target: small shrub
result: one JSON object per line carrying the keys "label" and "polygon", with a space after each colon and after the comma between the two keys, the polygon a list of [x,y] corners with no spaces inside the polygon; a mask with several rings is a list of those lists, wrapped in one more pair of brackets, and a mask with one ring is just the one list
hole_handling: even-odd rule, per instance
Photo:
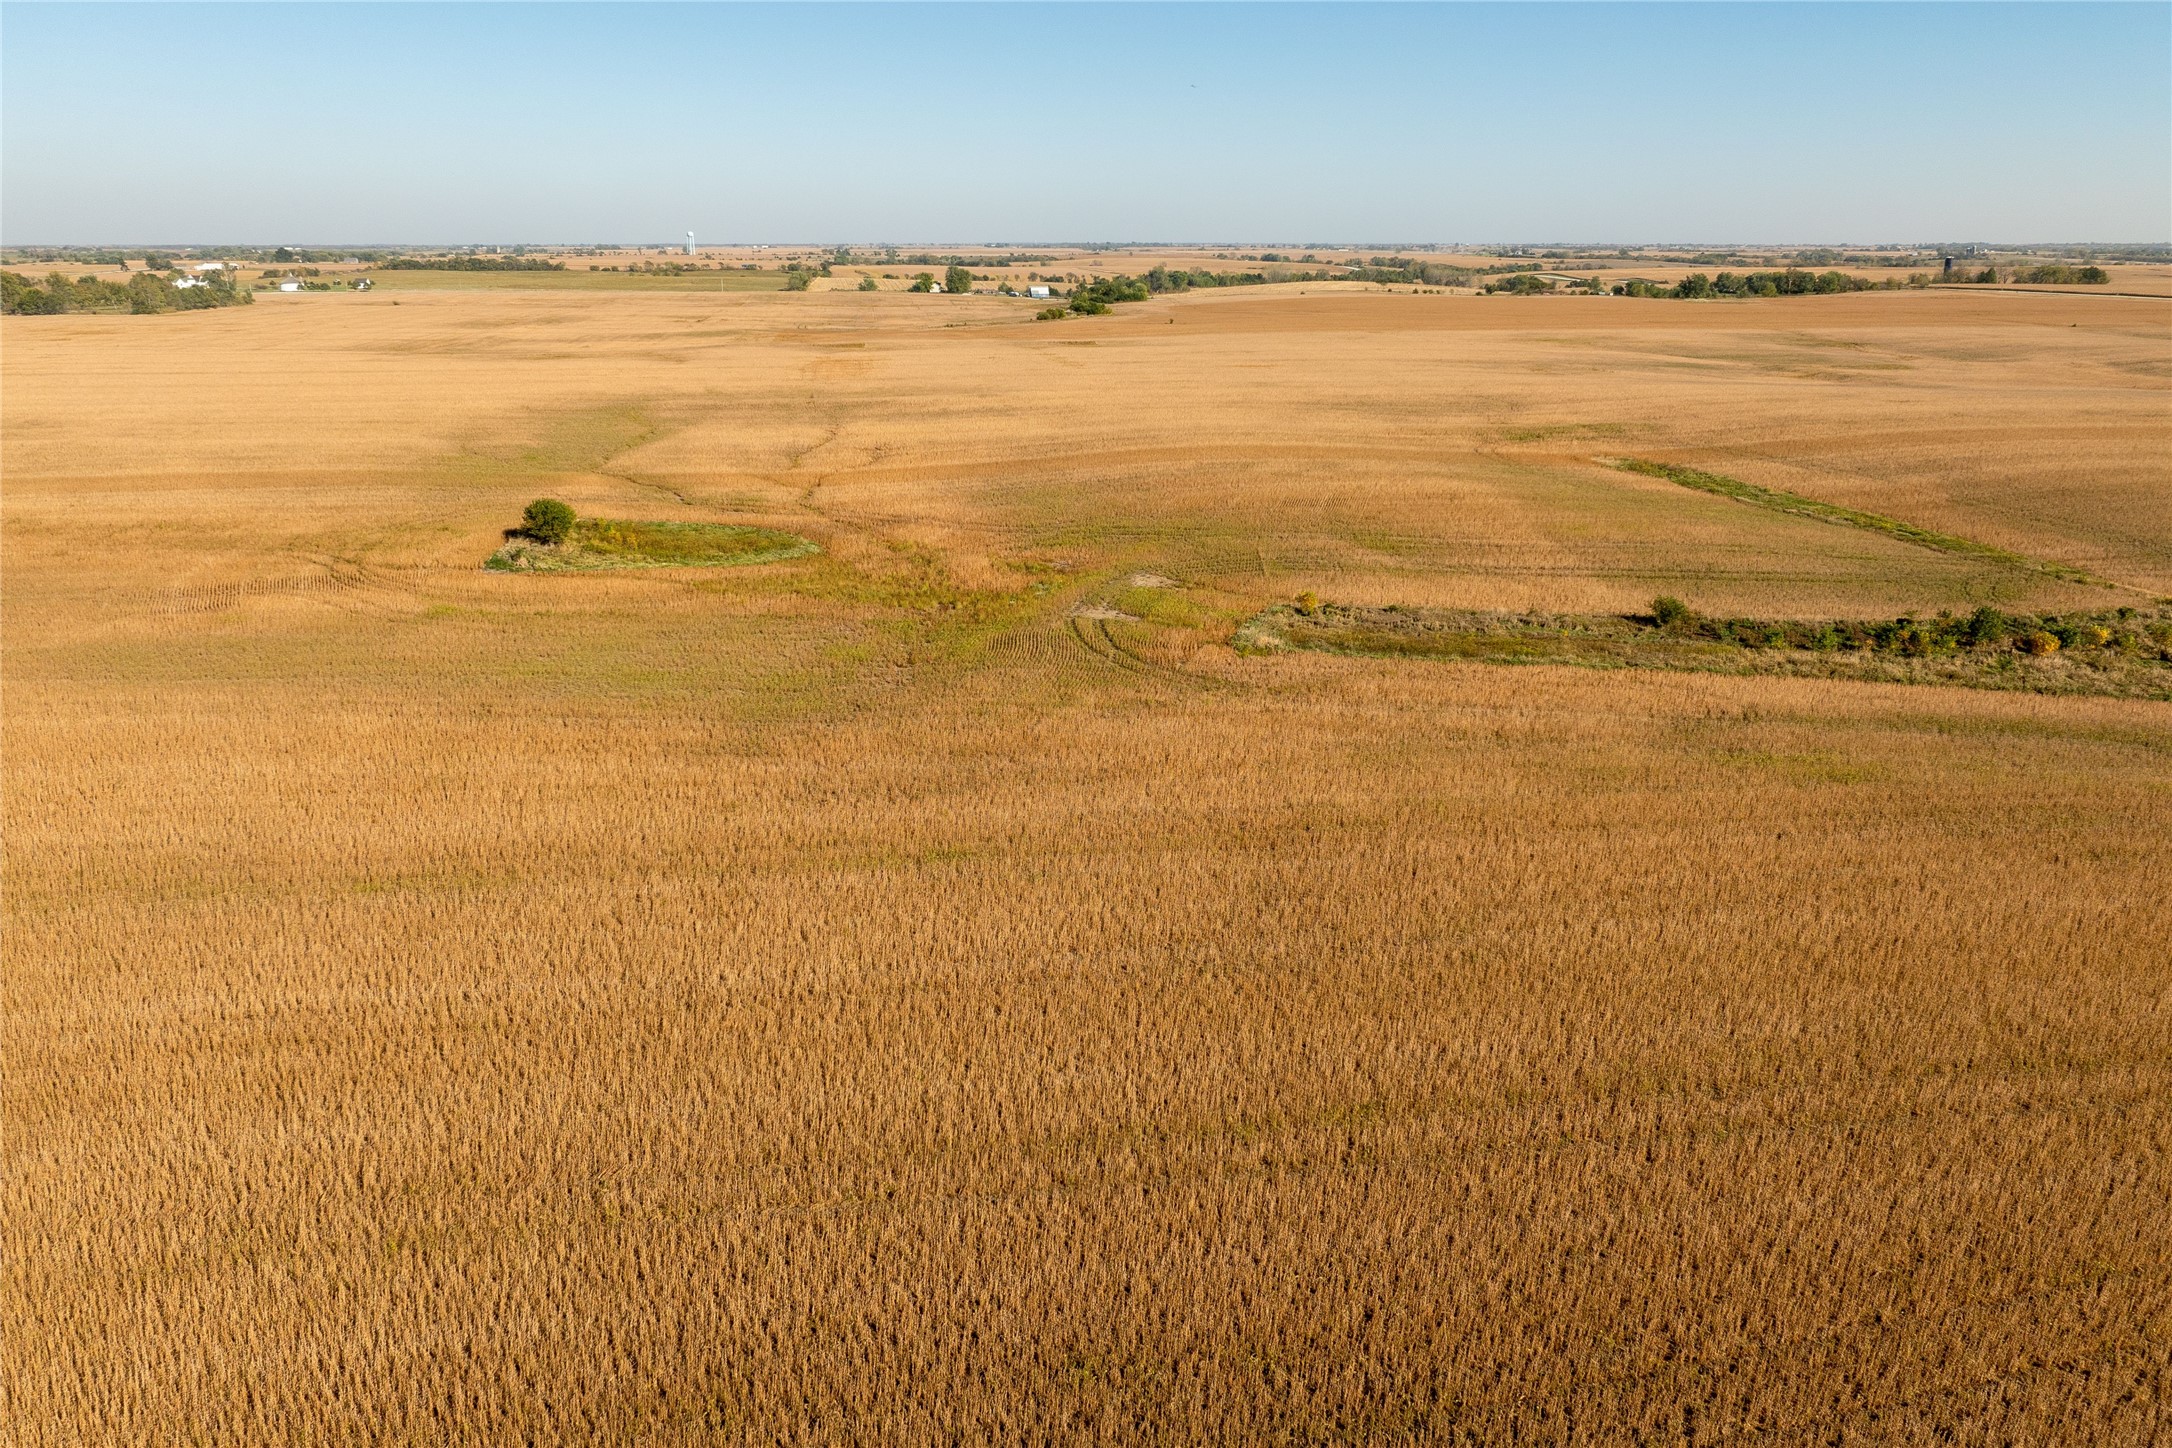
{"label": "small shrub", "polygon": [[1043,321],[1056,321],[1064,319],[1068,314],[1067,308],[1060,306],[1052,306],[1039,311],[1036,315],[1036,320]]}
{"label": "small shrub", "polygon": [[1320,610],[1321,602],[1316,593],[1307,590],[1299,593],[1295,600],[1295,606],[1299,614],[1308,618],[1317,616]]}
{"label": "small shrub", "polygon": [[862,292],[871,292],[879,290],[879,285],[871,275],[863,278],[856,289]]}
{"label": "small shrub", "polygon": [[524,511],[522,531],[528,536],[546,544],[559,544],[570,536],[576,521],[576,514],[569,505],[554,499],[543,498],[532,501]]}
{"label": "small shrub", "polygon": [[2100,647],[2109,642],[2112,636],[2110,630],[2100,626],[2091,625],[2079,628],[2076,632],[2075,642],[2077,646],[2088,647]]}
{"label": "small shrub", "polygon": [[1999,610],[1985,605],[1975,610],[1963,627],[1962,638],[1971,647],[1996,643],[2006,635],[2008,622]]}
{"label": "small shrub", "polygon": [[2042,630],[2036,630],[2024,635],[2017,641],[2017,645],[2024,653],[2035,656],[2046,656],[2057,652],[2061,646],[2060,640],[2054,635]]}
{"label": "small shrub", "polygon": [[1660,628],[1672,628],[1687,620],[1691,614],[1687,605],[1673,596],[1661,595],[1651,601],[1651,615]]}

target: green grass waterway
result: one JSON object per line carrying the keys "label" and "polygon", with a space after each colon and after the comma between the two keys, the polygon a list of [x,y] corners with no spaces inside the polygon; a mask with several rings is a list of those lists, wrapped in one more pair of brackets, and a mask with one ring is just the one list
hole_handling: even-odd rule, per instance
{"label": "green grass waterway", "polygon": [[511,539],[485,563],[493,571],[528,572],[667,567],[718,567],[766,564],[808,556],[821,551],[813,541],[792,533],[744,525],[675,522],[582,519],[566,541],[552,545],[525,538]]}

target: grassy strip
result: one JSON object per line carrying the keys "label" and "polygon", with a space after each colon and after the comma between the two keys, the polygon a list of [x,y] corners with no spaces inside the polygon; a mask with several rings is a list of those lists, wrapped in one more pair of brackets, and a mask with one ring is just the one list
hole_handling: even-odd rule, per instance
{"label": "grassy strip", "polygon": [[603,519],[582,519],[565,543],[551,544],[515,537],[491,556],[484,566],[492,571],[523,572],[585,570],[621,568],[742,566],[785,561],[819,552],[818,544],[794,534],[749,526],[674,522],[633,522]]}
{"label": "grassy strip", "polygon": [[1878,532],[1929,549],[1978,559],[2079,584],[2110,587],[2114,585],[2073,566],[2025,556],[1959,536],[1943,533],[1888,517],[1681,466],[1640,459],[1612,459],[1609,464],[1617,469],[1664,480],[1775,511]]}
{"label": "grassy strip", "polygon": [[1923,683],[1999,690],[2172,700],[2172,614],[2131,609],[2057,616],[2002,616],[1985,609],[1970,618],[1806,621],[1704,618],[1690,613],[1665,625],[1644,616],[1517,614],[1399,608],[1358,608],[1316,603],[1269,608],[1241,625],[1231,642],[1240,652],[1256,654],[1295,649],[1371,657],[1424,658]]}

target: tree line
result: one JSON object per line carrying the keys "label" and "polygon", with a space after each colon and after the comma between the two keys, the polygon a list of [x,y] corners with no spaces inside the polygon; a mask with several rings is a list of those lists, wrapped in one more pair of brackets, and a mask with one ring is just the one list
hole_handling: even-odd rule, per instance
{"label": "tree line", "polygon": [[1745,274],[1723,271],[1714,276],[1695,272],[1672,285],[1633,278],[1612,288],[1615,295],[1685,299],[1701,299],[1719,297],[1765,297],[1855,292],[1876,289],[1894,289],[1903,284],[1890,280],[1875,282],[1835,270],[1816,273],[1794,267],[1781,271],[1754,272]]}
{"label": "tree line", "polygon": [[56,314],[76,312],[124,312],[142,314],[208,309],[253,302],[250,291],[235,286],[229,272],[192,286],[178,287],[151,272],[139,273],[120,283],[87,276],[71,281],[58,272],[50,275],[42,285],[16,273],[0,272],[0,311],[9,314]]}
{"label": "tree line", "polygon": [[1954,276],[1951,280],[1990,284],[2004,280],[2011,283],[2034,284],[2102,285],[2108,283],[2110,275],[2103,269],[2093,265],[2044,264],[2031,267],[2010,267],[2002,274],[1999,268],[1987,266],[1970,276]]}
{"label": "tree line", "polygon": [[1889,278],[1875,281],[1834,270],[1815,273],[1797,268],[1739,274],[1723,270],[1715,276],[1695,272],[1672,285],[1634,278],[1612,286],[1615,295],[1680,299],[1789,296],[1927,287],[1941,281],[1974,284],[2012,283],[2101,285],[2110,280],[2102,267],[2047,264],[2028,267],[1987,268],[1940,278],[1921,272],[1911,274],[1905,282]]}

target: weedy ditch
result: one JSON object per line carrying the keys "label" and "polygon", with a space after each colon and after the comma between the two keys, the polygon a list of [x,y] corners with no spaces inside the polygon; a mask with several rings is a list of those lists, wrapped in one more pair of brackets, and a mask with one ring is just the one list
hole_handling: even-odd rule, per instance
{"label": "weedy ditch", "polygon": [[1308,598],[1264,610],[1240,626],[1231,642],[1240,653],[1257,654],[1292,648],[1358,656],[1428,658],[1853,679],[2045,693],[2172,700],[2172,611],[2122,609],[2049,615],[2006,614],[1984,607],[1971,614],[1883,620],[1782,620],[1704,617],[1671,598],[1657,599],[1650,615],[1585,615],[1343,606]]}
{"label": "weedy ditch", "polygon": [[1679,485],[1775,511],[1880,533],[1927,549],[1974,558],[2072,583],[2103,587],[2116,586],[2079,568],[2054,561],[2034,558],[1956,535],[1948,534],[1885,516],[1678,465],[1633,458],[1601,459],[1615,469],[1670,481]]}
{"label": "weedy ditch", "polygon": [[818,544],[796,534],[744,525],[597,519],[581,519],[559,541],[551,542],[524,534],[513,536],[483,565],[492,571],[533,572],[626,568],[743,566],[779,562],[819,553]]}

